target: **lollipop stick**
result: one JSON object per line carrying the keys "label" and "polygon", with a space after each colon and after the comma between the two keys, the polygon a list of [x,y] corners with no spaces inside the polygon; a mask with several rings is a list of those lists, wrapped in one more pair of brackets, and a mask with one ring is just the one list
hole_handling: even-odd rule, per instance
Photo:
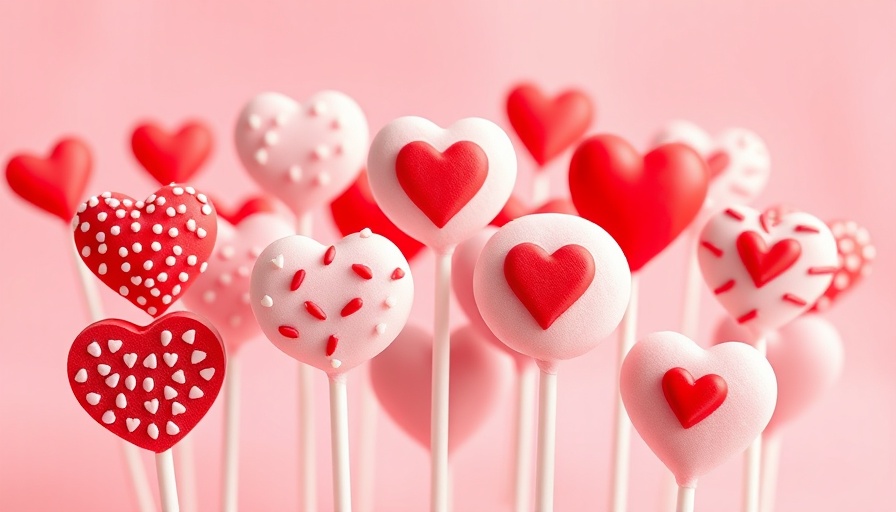
{"label": "lollipop stick", "polygon": [[[301,509],[305,512],[316,512],[317,508],[316,489],[316,469],[315,465],[316,457],[314,419],[313,373],[309,366],[299,363],[299,394],[298,399],[299,421],[299,443],[300,477],[299,486]],[[313,219],[309,211],[298,214],[296,228],[297,234],[312,237]]]}
{"label": "lollipop stick", "polygon": [[762,454],[762,467],[760,495],[761,512],[773,512],[775,506],[776,490],[782,440],[780,434],[773,434],[763,439]]}
{"label": "lollipop stick", "polygon": [[542,369],[540,373],[539,410],[537,448],[536,499],[536,511],[541,512],[553,512],[553,507],[556,424],[557,388],[557,373],[550,373]]}
{"label": "lollipop stick", "polygon": [[514,490],[514,512],[525,512],[529,510],[529,504],[531,488],[532,439],[533,435],[536,374],[534,364],[522,364],[517,366],[517,382],[518,386],[517,397]]}
{"label": "lollipop stick", "polygon": [[162,512],[180,512],[178,498],[173,456],[171,449],[156,454],[156,462],[157,476],[161,500],[161,506]]}
{"label": "lollipop stick", "polygon": [[195,458],[195,451],[192,437],[188,436],[181,440],[178,444],[173,447],[174,462],[176,469],[176,473],[180,475],[180,485],[177,486],[179,500],[183,512],[198,512],[198,503]]}
{"label": "lollipop stick", "polygon": [[370,383],[367,379],[361,388],[361,409],[358,464],[359,475],[356,494],[360,512],[374,512],[376,459],[377,403]]}
{"label": "lollipop stick", "polygon": [[432,358],[431,463],[431,512],[449,512],[448,462],[449,392],[450,348],[449,320],[451,257],[451,251],[436,254],[434,330],[434,344]]}
{"label": "lollipop stick", "polygon": [[550,193],[550,177],[548,173],[541,169],[535,171],[532,177],[532,206],[536,208],[548,200]]}
{"label": "lollipop stick", "polygon": [[[747,449],[745,456],[743,492],[743,512],[759,512],[760,489],[762,461],[762,435],[760,434]],[[766,338],[760,335],[752,345],[765,357],[767,346]]]}
{"label": "lollipop stick", "polygon": [[[125,441],[121,441],[121,449],[130,483],[139,512],[154,512],[155,508],[147,475],[141,457],[139,448]],[[102,305],[96,285],[89,270],[81,260],[76,246],[72,243],[72,254],[79,279],[83,296],[88,308],[91,321],[95,322],[103,319],[104,315]]]}
{"label": "lollipop stick", "polygon": [[679,487],[678,490],[677,503],[676,512],[694,512],[695,494],[695,488],[691,487]]}
{"label": "lollipop stick", "polygon": [[630,301],[619,332],[619,341],[617,371],[617,381],[613,453],[613,466],[610,511],[615,512],[627,512],[627,498],[630,451],[631,423],[623,404],[618,388],[619,379],[622,363],[635,342],[638,310],[638,276],[633,273],[632,278]]}
{"label": "lollipop stick", "polygon": [[332,462],[334,502],[334,512],[351,512],[351,490],[349,444],[348,414],[346,384],[346,379],[344,375],[330,376],[329,383]]}
{"label": "lollipop stick", "polygon": [[239,446],[239,430],[241,365],[238,356],[234,354],[228,358],[225,379],[225,403],[224,460],[222,476],[222,512],[236,512],[238,508]]}

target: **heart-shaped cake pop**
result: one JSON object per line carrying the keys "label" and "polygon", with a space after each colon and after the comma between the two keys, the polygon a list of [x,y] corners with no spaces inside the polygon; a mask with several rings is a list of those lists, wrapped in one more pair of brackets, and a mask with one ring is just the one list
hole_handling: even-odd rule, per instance
{"label": "heart-shaped cake pop", "polygon": [[158,453],[169,449],[189,433],[205,415],[214,402],[223,382],[226,361],[223,344],[213,326],[192,313],[178,312],[162,317],[145,327],[114,319],[100,321],[89,326],[78,335],[69,352],[67,369],[70,386],[79,403],[92,418],[108,430],[134,445]]}
{"label": "heart-shaped cake pop", "polygon": [[235,226],[219,218],[217,242],[206,272],[199,276],[194,284],[183,297],[185,304],[192,310],[205,316],[218,327],[229,352],[233,354],[246,342],[260,335],[261,329],[255,319],[250,303],[250,282],[251,272],[256,260],[266,246],[275,241],[295,234],[291,223],[276,214],[258,213],[247,218]]}
{"label": "heart-shaped cake pop", "polygon": [[368,159],[368,170],[371,190],[382,210],[402,231],[438,251],[445,251],[471,236],[494,219],[510,196],[516,177],[516,158],[512,144],[506,134],[495,123],[479,118],[463,119],[444,129],[425,119],[417,117],[402,117],[391,122],[380,131],[372,142]]}
{"label": "heart-shaped cake pop", "polygon": [[669,245],[697,216],[705,199],[708,182],[708,171],[702,158],[693,149],[681,144],[670,144],[657,147],[642,157],[627,141],[612,135],[598,135],[585,140],[575,151],[570,164],[569,183],[572,200],[581,216],[601,226],[617,241],[625,254],[632,271],[637,271]]}
{"label": "heart-shaped cake pop", "polygon": [[744,206],[735,206],[711,216],[699,237],[698,259],[706,283],[730,315],[756,335],[761,335],[785,325],[811,307],[828,287],[837,268],[837,247],[833,236],[825,224],[808,213],[794,212],[783,214],[774,222],[760,212]]}
{"label": "heart-shaped cake pop", "polygon": [[[800,416],[830,390],[840,377],[844,362],[844,348],[838,331],[829,321],[818,315],[811,314],[801,316],[768,337],[767,358],[775,373],[778,385],[777,402],[773,416],[765,430],[766,434],[773,435]],[[742,341],[748,339],[750,332],[727,316],[718,324],[714,339],[715,344],[733,340]]]}
{"label": "heart-shaped cake pop", "polygon": [[174,133],[170,133],[153,123],[138,125],[132,135],[131,142],[133,154],[144,169],[162,185],[188,182],[208,159],[213,145],[213,137],[210,130],[200,122],[192,121],[184,124]]}
{"label": "heart-shaped cake pop", "polygon": [[[408,325],[382,354],[371,361],[370,374],[372,388],[384,410],[408,435],[423,447],[428,448],[430,444],[432,334],[416,326]],[[466,326],[451,333],[450,365],[450,400],[449,451],[454,452],[479,430],[494,411],[505,394],[510,372],[507,363],[498,352],[486,344],[473,328]]]}
{"label": "heart-shaped cake pop", "polygon": [[540,213],[560,213],[572,215],[578,215],[577,211],[571,201],[565,198],[554,198],[544,203],[540,206],[534,209],[530,209],[525,203],[512,194],[504,207],[495,218],[490,223],[492,226],[501,227],[512,220],[526,215]]}
{"label": "heart-shaped cake pop", "polygon": [[682,143],[691,147],[705,158],[710,174],[710,182],[704,206],[705,211],[713,212],[733,205],[750,203],[763,191],[769,179],[771,167],[769,153],[763,140],[754,132],[740,128],[729,128],[713,137],[696,125],[686,121],[674,121],[665,126],[656,137],[655,144]]}
{"label": "heart-shaped cake pop", "polygon": [[214,247],[217,231],[216,212],[207,197],[190,186],[173,184],[159,189],[144,201],[136,201],[123,194],[108,192],[92,197],[80,206],[73,221],[74,239],[80,256],[89,269],[109,287],[152,316],[158,316],[165,312],[207,267],[207,260]]}
{"label": "heart-shaped cake pop", "polygon": [[622,251],[610,235],[598,226],[582,218],[561,214],[537,214],[519,218],[503,226],[485,245],[474,270],[473,287],[475,302],[488,328],[503,342],[516,351],[534,358],[545,368],[558,361],[580,356],[592,349],[618,326],[627,306],[631,289],[631,276]]}
{"label": "heart-shaped cake pop", "polygon": [[827,223],[837,242],[838,256],[837,270],[830,285],[824,293],[816,302],[810,310],[820,312],[826,310],[845,292],[851,289],[871,272],[872,262],[876,256],[876,250],[872,243],[868,230],[860,226],[856,222],[839,220]]}
{"label": "heart-shaped cake pop", "polygon": [[582,92],[575,90],[569,90],[549,99],[533,84],[521,84],[510,90],[506,104],[507,114],[511,125],[540,168],[578,141],[584,134],[591,123],[594,110],[590,99]]}
{"label": "heart-shaped cake pop", "polygon": [[6,178],[12,190],[23,199],[37,207],[68,222],[73,217],[85,190],[92,171],[91,153],[86,144],[79,140],[70,138],[59,141],[46,159],[28,154],[14,155],[6,165]]}
{"label": "heart-shaped cake pop", "polygon": [[242,110],[235,131],[236,149],[244,166],[254,180],[267,192],[278,197],[297,214],[310,211],[333,200],[351,184],[361,170],[367,150],[369,136],[366,118],[362,110],[351,97],[336,91],[324,91],[311,96],[303,106],[287,96],[276,93],[263,93],[253,98]]}
{"label": "heart-shaped cake pop", "polygon": [[320,369],[331,375],[341,374],[376,356],[392,342],[405,325],[413,302],[413,281],[408,264],[397,247],[387,239],[367,229],[344,238],[335,245],[327,247],[310,238],[296,235],[280,239],[263,250],[254,267],[251,279],[251,303],[255,316],[269,340],[283,352],[301,362]]}
{"label": "heart-shaped cake pop", "polygon": [[281,217],[290,213],[281,202],[268,195],[258,195],[246,199],[237,207],[230,208],[221,202],[219,198],[213,197],[210,198],[214,206],[219,220],[222,219],[234,226],[239,224],[245,219],[259,213],[275,214]]}
{"label": "heart-shaped cake pop", "polygon": [[343,236],[368,228],[377,233],[387,238],[398,246],[407,260],[411,261],[424,248],[423,244],[409,236],[398,228],[382,211],[373,198],[366,172],[362,172],[354,183],[341,195],[331,203],[331,211],[334,222]]}
{"label": "heart-shaped cake pop", "polygon": [[698,478],[747,448],[767,425],[774,411],[777,391],[775,375],[769,363],[753,348],[743,343],[724,343],[705,351],[685,336],[672,332],[659,332],[652,334],[635,344],[623,362],[620,375],[620,391],[623,403],[634,427],[658,458],[668,467],[681,487],[695,487]]}

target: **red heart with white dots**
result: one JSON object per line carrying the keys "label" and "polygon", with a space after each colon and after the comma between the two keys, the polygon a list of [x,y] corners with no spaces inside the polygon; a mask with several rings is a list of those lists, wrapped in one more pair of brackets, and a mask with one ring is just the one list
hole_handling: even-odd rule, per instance
{"label": "red heart with white dots", "polygon": [[871,272],[872,262],[876,256],[876,250],[872,243],[868,230],[855,222],[839,220],[827,223],[837,241],[838,255],[838,269],[829,287],[809,311],[826,311],[841,294],[852,288]]}
{"label": "red heart with white dots", "polygon": [[79,403],[92,418],[111,432],[139,447],[159,453],[169,449],[191,431],[210,409],[223,383],[226,361],[223,345],[216,329],[196,315],[184,312],[178,312],[162,317],[144,328],[116,318],[91,324],[78,335],[69,352],[67,369],[70,386]]}
{"label": "red heart with white dots", "polygon": [[112,289],[152,316],[160,316],[192,284],[196,276],[205,270],[216,239],[217,223],[215,211],[207,197],[192,187],[172,184],[161,188],[144,201],[136,201],[123,194],[108,192],[92,197],[81,205],[73,221],[74,237],[78,252],[88,268]]}

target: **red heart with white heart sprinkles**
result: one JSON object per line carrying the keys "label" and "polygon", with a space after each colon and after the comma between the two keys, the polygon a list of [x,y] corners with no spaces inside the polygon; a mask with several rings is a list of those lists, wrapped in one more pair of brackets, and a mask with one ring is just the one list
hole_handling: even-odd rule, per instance
{"label": "red heart with white heart sprinkles", "polygon": [[192,284],[198,274],[205,271],[217,235],[217,224],[215,210],[208,198],[191,187],[174,184],[161,188],[144,201],[135,201],[126,195],[110,192],[92,197],[81,205],[73,221],[74,237],[78,252],[88,268],[112,289],[152,316],[160,316]]}
{"label": "red heart with white heart sprinkles", "polygon": [[78,401],[93,419],[118,436],[139,447],[159,453],[170,448],[188,434],[205,415],[214,402],[223,382],[226,360],[223,344],[215,328],[196,315],[182,311],[164,316],[144,328],[122,320],[110,319],[94,323],[82,331],[75,340],[69,352],[67,369],[70,386]]}

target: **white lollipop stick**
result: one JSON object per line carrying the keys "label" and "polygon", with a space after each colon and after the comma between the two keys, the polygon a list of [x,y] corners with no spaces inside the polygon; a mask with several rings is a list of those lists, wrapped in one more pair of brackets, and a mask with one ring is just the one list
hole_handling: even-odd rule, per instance
{"label": "white lollipop stick", "polygon": [[556,429],[557,383],[557,375],[546,371],[542,369],[540,375],[538,436],[537,445],[536,502],[536,511],[541,512],[553,512]]}
{"label": "white lollipop stick", "polygon": [[359,512],[374,512],[375,498],[376,451],[378,405],[369,380],[367,378],[361,388],[361,409],[358,463],[358,478],[356,494]]}
{"label": "white lollipop stick", "polygon": [[638,276],[633,273],[632,278],[630,301],[620,328],[617,369],[617,384],[613,452],[613,465],[610,510],[614,512],[626,512],[629,475],[631,423],[618,390],[619,374],[625,357],[634,344],[636,339],[638,307]]}
{"label": "white lollipop stick", "polygon": [[[316,483],[316,465],[314,397],[313,391],[314,383],[312,368],[299,362],[298,374],[299,386],[298,402],[299,422],[299,472],[300,476],[299,487],[301,510],[305,512],[315,512],[317,508]],[[313,229],[313,218],[311,212],[303,212],[297,216],[296,233],[300,235],[311,237]]]}
{"label": "white lollipop stick", "polygon": [[195,456],[195,452],[192,437],[187,436],[176,445],[172,449],[176,471],[180,476],[180,483],[177,488],[180,507],[183,512],[198,512],[198,503],[196,473]]}
{"label": "white lollipop stick", "polygon": [[[155,506],[150,489],[148,478],[141,457],[139,448],[125,441],[121,441],[121,448],[127,470],[128,477],[138,508],[139,512],[155,512]],[[101,321],[104,316],[102,305],[97,287],[89,270],[79,256],[76,246],[72,243],[72,252],[80,283],[83,296],[88,308],[90,316],[92,322]]]}
{"label": "white lollipop stick", "polygon": [[178,495],[172,451],[170,449],[155,455],[156,462],[157,476],[161,500],[161,506],[162,512],[180,512],[180,507],[178,501]]}
{"label": "white lollipop stick", "polygon": [[431,512],[449,512],[449,464],[448,457],[450,342],[449,320],[451,260],[452,250],[436,253],[434,332],[434,343],[432,355],[432,399],[431,422]]}
{"label": "white lollipop stick", "polygon": [[[743,487],[743,512],[760,512],[760,492],[762,461],[762,436],[760,433],[746,451],[745,456]],[[762,356],[766,358],[767,348],[767,341],[765,335],[758,337],[753,345]]]}
{"label": "white lollipop stick", "polygon": [[536,373],[533,364],[517,366],[517,378],[518,390],[517,395],[515,461],[514,488],[514,512],[525,512],[529,510],[531,487],[532,451],[532,439],[533,435]]}
{"label": "white lollipop stick", "polygon": [[676,512],[694,512],[695,494],[696,489],[692,487],[679,487],[678,490]]}
{"label": "white lollipop stick", "polygon": [[350,470],[348,413],[346,383],[346,378],[344,374],[329,377],[329,384],[332,461],[334,501],[334,512],[351,512],[351,485]]}
{"label": "white lollipop stick", "polygon": [[762,468],[760,494],[760,508],[761,512],[773,512],[775,507],[777,478],[779,467],[782,439],[780,433],[775,433],[764,438],[762,449]]}
{"label": "white lollipop stick", "polygon": [[231,354],[227,362],[227,372],[225,376],[225,405],[224,415],[225,419],[224,440],[224,460],[222,476],[222,512],[236,512],[238,508],[239,450],[240,424],[239,420],[240,410],[240,397],[241,365],[237,354]]}

